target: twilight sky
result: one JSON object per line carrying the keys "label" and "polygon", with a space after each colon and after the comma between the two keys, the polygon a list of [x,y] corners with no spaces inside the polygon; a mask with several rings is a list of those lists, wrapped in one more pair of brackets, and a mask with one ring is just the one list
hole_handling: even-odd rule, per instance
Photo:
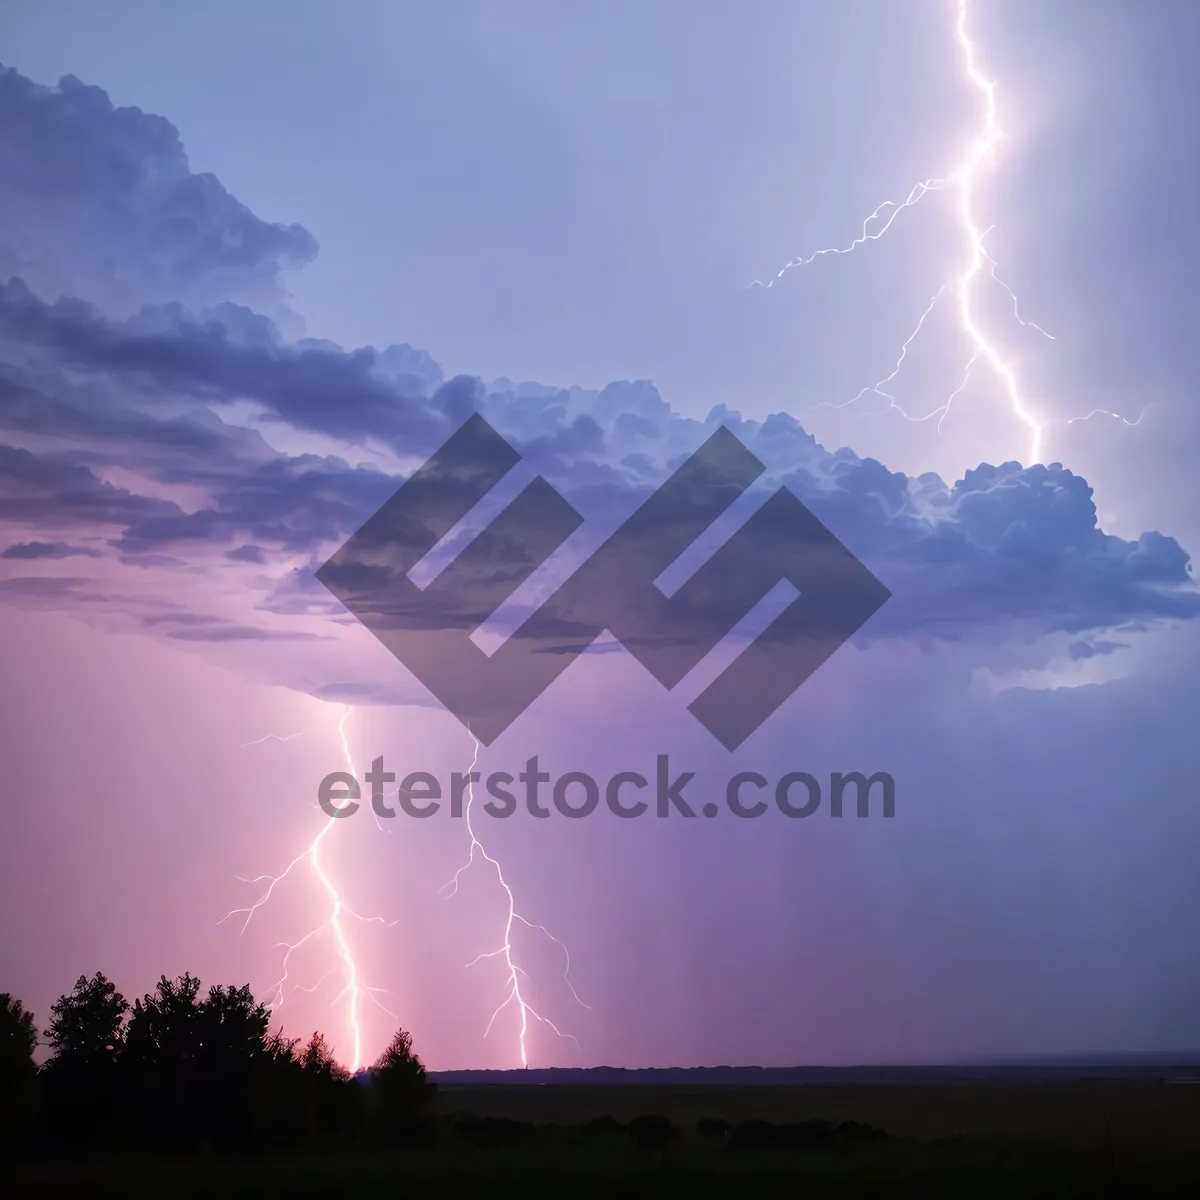
{"label": "twilight sky", "polygon": [[[1194,720],[1200,695],[1200,605],[1187,556],[1196,545],[1196,188],[1192,4],[972,2],[969,26],[1009,136],[982,171],[975,205],[999,274],[1053,341],[1020,324],[1000,286],[980,285],[980,311],[1045,428],[1041,466],[992,376],[978,366],[943,420],[907,421],[876,393],[845,403],[888,372],[931,295],[960,268],[965,248],[951,192],[930,192],[879,239],[748,290],[798,256],[851,242],[874,207],[956,167],[984,117],[957,52],[952,1],[753,5],[213,3],[199,8],[15,0],[0,13],[0,623],[9,704],[0,743],[8,793],[0,883],[11,926],[0,951],[0,984],[40,1012],[81,973],[104,969],[131,998],[166,973],[253,984],[291,1035],[323,1027],[347,1062],[373,1057],[398,1019],[433,1069],[520,1065],[520,1009],[507,990],[503,947],[507,896],[478,851],[453,896],[438,895],[471,850],[464,820],[354,817],[335,823],[320,847],[362,991],[350,990],[321,876],[302,860],[243,929],[244,909],[324,828],[316,784],[350,761],[448,776],[472,762],[471,736],[312,578],[315,570],[473,410],[482,412],[603,536],[720,424],[768,465],[760,495],[785,484],[890,588],[893,599],[734,754],[686,713],[692,681],[669,694],[610,639],[582,657],[478,760],[482,770],[517,772],[534,753],[552,773],[654,772],[656,754],[695,774],[696,808],[738,771],[888,771],[896,780],[896,817],[744,820],[475,818],[523,916],[570,947],[570,991],[562,946],[518,921],[511,938],[524,1000],[576,1041],[529,1017],[530,1064],[873,1063],[1200,1046]],[[944,303],[914,342],[891,395],[910,416],[933,412],[961,382],[971,346]]]}

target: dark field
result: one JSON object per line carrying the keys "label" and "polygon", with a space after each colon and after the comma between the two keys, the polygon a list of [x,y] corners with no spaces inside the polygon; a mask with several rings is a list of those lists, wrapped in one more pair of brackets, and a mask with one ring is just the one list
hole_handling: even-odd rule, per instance
{"label": "dark field", "polygon": [[[1200,1197],[1200,1086],[1133,1080],[1082,1082],[740,1087],[655,1085],[614,1086],[520,1085],[442,1087],[425,1141],[385,1153],[345,1151],[244,1162],[210,1159],[27,1168],[5,1189],[10,1196],[113,1195],[122,1197],[532,1195],[595,1197],[655,1196],[968,1197]],[[635,1122],[651,1114],[665,1121]],[[733,1129],[701,1124],[726,1121]]]}
{"label": "dark field", "polygon": [[444,1115],[461,1111],[538,1123],[578,1124],[609,1114],[622,1122],[647,1113],[660,1113],[679,1125],[693,1125],[702,1118],[722,1118],[732,1122],[753,1119],[781,1122],[821,1119],[836,1124],[851,1120],[869,1124],[897,1137],[927,1139],[970,1138],[1039,1141],[1082,1147],[1106,1140],[1106,1118],[1115,1148],[1200,1146],[1200,1084],[1168,1084],[1157,1081],[1098,1080],[1085,1082],[983,1083],[904,1086],[780,1085],[745,1087],[642,1085],[594,1087],[509,1085],[474,1087],[441,1086],[437,1105]]}

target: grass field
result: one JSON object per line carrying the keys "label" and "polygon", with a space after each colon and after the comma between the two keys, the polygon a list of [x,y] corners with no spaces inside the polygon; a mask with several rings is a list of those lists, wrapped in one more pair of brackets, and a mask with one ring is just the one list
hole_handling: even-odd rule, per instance
{"label": "grass field", "polygon": [[[1064,1084],[984,1084],[916,1086],[604,1087],[540,1086],[448,1087],[438,1095],[433,1141],[383,1154],[346,1150],[247,1162],[206,1159],[177,1162],[128,1161],[25,1168],[9,1182],[4,1192],[19,1196],[98,1195],[126,1197],[325,1196],[508,1196],[623,1197],[632,1196],[991,1197],[997,1200],[1061,1197],[1193,1198],[1200,1195],[1200,1087],[1124,1081]],[[857,1121],[886,1131],[888,1138],[857,1144],[740,1148],[700,1138],[696,1123],[705,1118],[737,1122]],[[649,1113],[669,1119],[678,1134],[668,1145],[638,1146],[625,1124]],[[607,1115],[613,1122],[586,1126]]]}

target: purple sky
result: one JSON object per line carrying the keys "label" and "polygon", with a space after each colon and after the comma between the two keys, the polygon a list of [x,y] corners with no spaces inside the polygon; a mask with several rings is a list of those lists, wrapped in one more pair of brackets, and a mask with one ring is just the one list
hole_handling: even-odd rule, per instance
{"label": "purple sky", "polygon": [[[290,1035],[324,1029],[346,1061],[371,1058],[401,1022],[433,1069],[520,1065],[519,1003],[489,1020],[510,985],[501,949],[508,901],[493,868],[477,854],[454,896],[438,895],[471,848],[464,820],[350,817],[320,842],[358,982],[349,976],[320,877],[302,860],[245,927],[236,915],[324,829],[316,786],[349,755],[360,776],[379,754],[396,773],[465,771],[474,753],[468,733],[311,576],[470,411],[481,411],[582,514],[590,537],[613,527],[720,423],[733,430],[894,593],[875,618],[733,754],[686,713],[690,680],[669,694],[611,641],[577,661],[480,758],[480,770],[517,772],[536,753],[548,771],[653,772],[657,754],[694,773],[697,808],[738,771],[888,771],[897,781],[894,819],[750,819],[475,819],[526,920],[511,935],[522,999],[575,1041],[529,1016],[530,1065],[906,1062],[1027,1054],[1175,1049],[1200,1045],[1194,724],[1200,645],[1187,553],[1197,539],[1193,203],[1186,5],[972,4],[972,28],[1008,134],[976,200],[1002,277],[1055,341],[1020,326],[999,287],[982,288],[979,308],[1047,428],[1044,466],[1028,465],[1029,434],[982,369],[943,421],[906,422],[877,395],[834,408],[888,372],[922,308],[965,250],[950,194],[930,194],[878,241],[746,291],[796,255],[852,240],[875,205],[955,166],[983,118],[956,56],[953,4],[716,7],[516,4],[159,7],[57,3],[7,5],[0,32],[0,637],[9,702],[0,741],[8,799],[0,872],[8,920],[0,982],[42,1016],[79,973],[104,970],[130,998],[187,969],[209,982],[251,982]],[[894,394],[910,414],[934,410],[958,384],[971,347],[947,307],[915,346]],[[1141,420],[1064,423],[1099,408]]]}

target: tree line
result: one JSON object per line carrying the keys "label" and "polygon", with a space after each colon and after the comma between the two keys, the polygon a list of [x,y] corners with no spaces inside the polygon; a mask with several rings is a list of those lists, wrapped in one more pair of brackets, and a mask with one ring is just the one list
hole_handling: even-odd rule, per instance
{"label": "tree line", "polygon": [[0,993],[0,1148],[5,1157],[24,1154],[81,1155],[92,1153],[257,1153],[331,1141],[385,1143],[413,1136],[434,1089],[406,1031],[398,1030],[374,1066],[354,1077],[338,1063],[321,1032],[304,1042],[270,1030],[270,1010],[254,998],[249,986],[213,986],[204,991],[199,979],[187,973],[172,981],[163,976],[152,992],[130,1004],[105,975],[81,976],[72,990],[55,1001],[44,1037],[51,1054],[40,1067],[35,1060],[40,1037],[33,1014],[9,993]]}

